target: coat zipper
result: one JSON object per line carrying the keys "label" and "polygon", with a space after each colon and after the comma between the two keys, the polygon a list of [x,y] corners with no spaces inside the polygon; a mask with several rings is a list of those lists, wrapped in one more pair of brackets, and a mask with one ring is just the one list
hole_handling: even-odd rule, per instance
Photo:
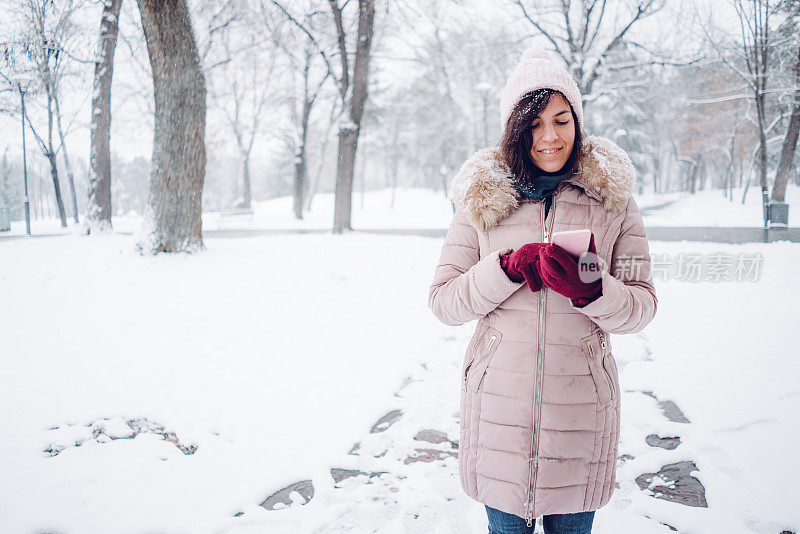
{"label": "coat zipper", "polygon": [[[546,301],[547,287],[543,285],[539,293],[539,316],[538,349],[536,380],[536,390],[534,396],[534,425],[531,449],[530,485],[526,502],[526,517],[528,527],[532,526],[534,506],[534,491],[538,469],[538,447],[540,427],[541,401],[542,391],[544,356],[544,324]],[[545,202],[542,201],[542,218],[543,242],[549,242],[551,228],[547,227],[545,213]],[[551,227],[554,222],[557,190],[553,195],[551,209]]]}
{"label": "coat zipper", "polygon": [[602,354],[601,365],[608,379],[610,387],[612,394],[612,400],[615,395],[615,388],[613,379],[606,367],[604,362],[606,353],[606,344],[605,339],[602,332],[597,332],[600,338],[601,352]]}

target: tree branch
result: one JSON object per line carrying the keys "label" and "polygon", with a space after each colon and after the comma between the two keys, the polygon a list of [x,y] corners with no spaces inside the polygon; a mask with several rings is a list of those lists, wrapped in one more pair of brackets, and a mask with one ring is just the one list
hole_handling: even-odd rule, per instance
{"label": "tree branch", "polygon": [[[327,55],[312,33],[285,8],[281,3],[276,0],[268,0],[285,14],[290,21],[294,24],[304,33],[308,36],[317,51],[321,56],[331,77],[337,82],[337,85],[341,86],[342,82],[336,75]],[[262,0],[261,6],[263,14],[266,14]]]}

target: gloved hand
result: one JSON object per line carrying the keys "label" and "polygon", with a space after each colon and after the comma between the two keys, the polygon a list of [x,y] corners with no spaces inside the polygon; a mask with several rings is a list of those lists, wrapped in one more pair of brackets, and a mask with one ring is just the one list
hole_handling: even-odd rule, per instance
{"label": "gloved hand", "polygon": [[[562,248],[554,244],[548,244],[540,252],[539,274],[544,285],[571,299],[573,304],[578,307],[582,307],[595,300],[602,294],[602,281],[600,277],[589,283],[582,281],[579,274],[579,259],[577,259]],[[590,238],[589,251],[596,256],[596,250],[593,233]],[[590,272],[600,274],[599,264],[593,260],[594,268]],[[585,258],[586,253],[580,257]]]}
{"label": "gloved hand", "polygon": [[548,243],[528,243],[518,249],[510,254],[500,255],[500,262],[501,266],[511,280],[515,282],[519,282],[526,281],[529,288],[532,292],[536,292],[540,290],[542,286],[542,279],[541,279],[538,266],[540,259],[539,253],[540,249],[548,245]]}

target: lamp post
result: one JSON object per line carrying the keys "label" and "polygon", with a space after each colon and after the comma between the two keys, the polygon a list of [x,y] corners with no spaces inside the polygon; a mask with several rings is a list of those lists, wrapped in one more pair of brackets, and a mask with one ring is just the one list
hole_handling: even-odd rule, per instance
{"label": "lamp post", "polygon": [[488,136],[487,111],[489,98],[494,88],[492,85],[486,82],[480,82],[476,88],[482,100],[483,108],[483,147],[488,146]]}
{"label": "lamp post", "polygon": [[21,103],[22,136],[23,158],[24,192],[24,207],[26,226],[26,234],[31,237],[30,218],[30,205],[28,188],[26,151],[25,124],[26,111],[25,106],[25,94],[28,88],[28,83],[23,87],[22,81],[30,82],[32,76],[24,74],[18,74],[12,77],[16,82],[16,87],[20,95]]}
{"label": "lamp post", "polygon": [[21,99],[22,119],[22,133],[23,155],[24,192],[24,207],[26,226],[26,234],[31,237],[30,218],[30,206],[28,190],[27,169],[25,130],[25,101],[24,99],[25,91],[21,89],[21,84],[18,83],[18,87]]}

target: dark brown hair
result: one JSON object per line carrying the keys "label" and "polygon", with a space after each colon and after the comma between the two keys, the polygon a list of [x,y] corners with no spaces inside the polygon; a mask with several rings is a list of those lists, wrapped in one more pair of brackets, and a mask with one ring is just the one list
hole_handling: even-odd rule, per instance
{"label": "dark brown hair", "polygon": [[[527,93],[519,100],[510,115],[501,141],[499,145],[501,156],[517,181],[537,186],[537,177],[542,174],[548,174],[536,166],[531,157],[530,152],[532,145],[532,123],[545,109],[553,95],[558,94],[565,96],[560,91],[544,88]],[[563,169],[572,173],[576,171],[578,157],[582,149],[582,135],[575,113],[570,103],[570,109],[575,129],[575,135],[573,149]]]}

